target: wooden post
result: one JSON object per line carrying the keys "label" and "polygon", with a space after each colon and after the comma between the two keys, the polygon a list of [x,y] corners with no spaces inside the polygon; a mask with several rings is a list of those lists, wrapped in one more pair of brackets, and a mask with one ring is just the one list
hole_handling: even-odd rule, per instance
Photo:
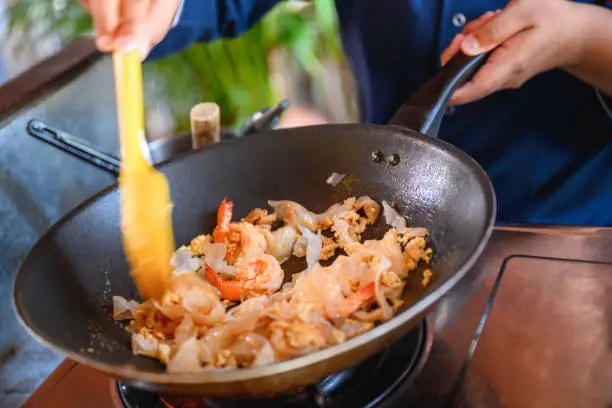
{"label": "wooden post", "polygon": [[211,102],[206,102],[194,106],[191,110],[190,114],[191,122],[192,144],[192,149],[198,149],[210,144],[220,142],[220,110],[218,104]]}

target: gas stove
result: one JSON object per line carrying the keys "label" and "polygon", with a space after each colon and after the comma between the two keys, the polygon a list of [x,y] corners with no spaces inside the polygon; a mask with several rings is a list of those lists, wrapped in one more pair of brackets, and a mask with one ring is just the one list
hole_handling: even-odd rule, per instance
{"label": "gas stove", "polygon": [[159,395],[122,384],[98,372],[69,360],[64,361],[25,403],[23,407],[126,407],[130,408],[153,407],[246,407],[250,406],[320,408],[353,407],[437,407],[486,408],[568,407],[611,408],[612,399],[612,296],[612,229],[543,227],[497,227],[486,251],[472,271],[440,304],[430,316],[406,336],[379,354],[351,369],[328,377],[319,383],[272,400],[210,400],[185,396]]}

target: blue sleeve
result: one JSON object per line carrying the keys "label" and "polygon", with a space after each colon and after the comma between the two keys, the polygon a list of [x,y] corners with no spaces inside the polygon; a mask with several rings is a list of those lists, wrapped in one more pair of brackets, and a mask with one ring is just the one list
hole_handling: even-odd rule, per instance
{"label": "blue sleeve", "polygon": [[208,42],[223,37],[235,37],[245,32],[277,4],[281,0],[184,0],[179,10],[180,14],[175,25],[168,33],[164,40],[154,47],[149,56],[148,60],[158,59],[183,50],[195,42]]}

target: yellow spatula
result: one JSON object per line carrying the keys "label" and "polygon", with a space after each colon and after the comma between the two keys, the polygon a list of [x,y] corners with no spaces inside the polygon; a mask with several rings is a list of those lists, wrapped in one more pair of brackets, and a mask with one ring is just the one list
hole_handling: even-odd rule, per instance
{"label": "yellow spatula", "polygon": [[121,154],[122,159],[119,180],[121,203],[121,225],[124,249],[131,269],[131,273],[143,298],[160,298],[168,286],[171,274],[170,259],[174,250],[174,241],[172,228],[170,192],[168,183],[164,175],[153,168],[143,155],[141,145],[144,141],[144,115],[142,95],[142,78],[141,63],[137,52],[127,54],[115,53],[113,57],[120,136]]}

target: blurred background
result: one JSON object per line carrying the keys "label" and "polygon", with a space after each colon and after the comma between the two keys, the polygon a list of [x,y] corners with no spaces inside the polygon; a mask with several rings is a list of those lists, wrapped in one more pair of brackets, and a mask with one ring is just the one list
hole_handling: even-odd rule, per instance
{"label": "blurred background", "polygon": [[[159,61],[146,63],[144,68],[147,127],[148,137],[152,140],[189,129],[189,110],[194,104],[204,101],[214,101],[221,106],[223,127],[238,128],[247,116],[262,108],[272,106],[287,97],[293,106],[286,114],[285,120],[295,120],[296,116],[306,122],[351,122],[358,118],[354,82],[346,63],[337,34],[337,22],[333,0],[312,1],[287,1],[280,4],[243,36],[236,39],[194,45],[185,51]],[[0,38],[0,84],[57,51],[78,36],[91,35],[91,20],[83,11],[76,0],[0,0],[0,30],[5,38]]]}

